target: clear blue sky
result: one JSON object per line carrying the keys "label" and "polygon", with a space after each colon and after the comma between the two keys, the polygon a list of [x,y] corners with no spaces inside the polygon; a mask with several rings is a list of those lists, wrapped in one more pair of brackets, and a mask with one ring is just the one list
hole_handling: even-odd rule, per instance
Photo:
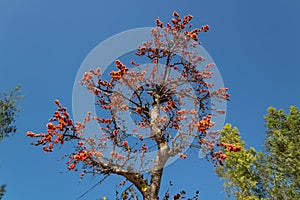
{"label": "clear blue sky", "polygon": [[[263,0],[241,1],[237,0],[217,1],[172,1],[168,0],[132,1],[112,0],[108,1],[92,0],[88,1],[70,0],[61,1],[55,0],[0,0],[0,90],[9,89],[22,83],[22,93],[26,96],[21,105],[23,110],[17,120],[18,132],[12,137],[1,141],[0,146],[1,157],[0,164],[0,183],[8,184],[5,200],[28,199],[32,200],[75,199],[98,181],[100,177],[92,178],[88,176],[80,183],[78,173],[67,172],[65,162],[59,158],[70,149],[64,148],[46,156],[43,151],[30,145],[31,140],[24,137],[27,130],[44,131],[48,119],[55,109],[53,99],[60,99],[63,104],[70,108],[72,104],[72,89],[76,73],[83,60],[92,49],[102,41],[115,34],[129,29],[154,25],[155,18],[159,16],[163,21],[170,20],[172,11],[176,10],[183,15],[189,13],[194,16],[193,24],[198,25],[209,24],[212,30],[202,35],[200,40],[213,58],[222,74],[225,85],[230,88],[231,100],[228,105],[226,122],[236,125],[249,146],[261,149],[264,137],[264,123],[263,118],[269,105],[285,109],[292,105],[299,107],[300,97],[299,81],[300,67],[300,0]],[[163,182],[163,192],[170,179],[174,184],[173,191],[182,188],[187,189],[190,194],[199,188],[201,199],[224,199],[221,181],[214,175],[212,165],[203,159],[192,159],[184,161],[180,160],[167,167]],[[82,199],[95,199],[104,196],[110,197],[114,195],[115,188],[114,183],[123,179],[112,177],[100,187],[95,188]]]}

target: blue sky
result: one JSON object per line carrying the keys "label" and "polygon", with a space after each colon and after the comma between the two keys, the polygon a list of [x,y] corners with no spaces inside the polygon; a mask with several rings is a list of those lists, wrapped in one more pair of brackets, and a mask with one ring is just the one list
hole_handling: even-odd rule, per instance
{"label": "blue sky", "polygon": [[[194,16],[192,23],[198,26],[209,23],[211,29],[208,33],[200,35],[203,45],[215,61],[229,90],[232,99],[228,104],[226,121],[238,127],[247,145],[261,150],[264,137],[264,123],[263,118],[269,105],[285,109],[294,104],[299,108],[300,96],[299,82],[300,52],[300,2],[296,0],[235,1],[231,0],[225,1],[169,1],[165,0],[143,1],[119,1],[113,0],[107,1],[93,0],[87,1],[71,0],[60,1],[18,0],[0,0],[0,90],[11,89],[18,84],[22,84],[22,93],[26,96],[21,105],[23,110],[17,120],[18,132],[12,137],[1,141],[0,146],[1,157],[0,164],[0,183],[8,183],[5,199],[10,200],[24,199],[37,200],[67,199],[74,200],[98,181],[100,177],[86,177],[80,184],[78,173],[67,172],[65,162],[59,158],[69,150],[67,147],[47,155],[42,151],[30,145],[30,139],[25,138],[26,131],[45,131],[45,125],[55,109],[53,100],[58,99],[70,109],[72,104],[72,89],[77,71],[87,54],[102,41],[115,34],[133,28],[153,26],[155,18],[159,16],[164,21],[170,20],[172,11],[176,10],[183,15],[190,13]],[[199,189],[201,199],[224,199],[221,181],[214,175],[212,165],[204,160],[204,159],[179,160],[166,168],[163,183],[163,192],[170,180],[174,183],[173,192],[177,191],[182,187],[190,193]],[[123,180],[115,177],[111,177],[101,187],[97,187],[81,199],[95,199],[105,196],[109,197],[114,195],[116,181]]]}

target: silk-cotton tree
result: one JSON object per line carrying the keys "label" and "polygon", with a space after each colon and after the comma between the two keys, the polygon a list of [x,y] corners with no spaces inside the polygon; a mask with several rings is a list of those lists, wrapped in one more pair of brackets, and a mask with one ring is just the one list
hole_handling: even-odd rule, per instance
{"label": "silk-cotton tree", "polygon": [[[84,74],[81,82],[95,98],[99,116],[93,116],[89,112],[83,122],[73,122],[67,111],[57,99],[55,102],[58,108],[53,117],[49,120],[46,133],[39,133],[27,132],[27,136],[38,139],[34,145],[41,146],[45,152],[52,152],[55,146],[59,146],[69,141],[76,141],[73,152],[67,156],[67,163],[69,171],[76,170],[82,171],[81,177],[88,173],[105,175],[114,174],[126,178],[122,184],[127,182],[133,184],[145,200],[153,200],[158,198],[164,167],[169,160],[179,157],[183,159],[187,158],[185,151],[192,143],[195,148],[205,149],[215,164],[222,164],[226,156],[221,152],[215,152],[214,148],[219,132],[210,130],[215,124],[212,120],[212,116],[225,113],[224,109],[219,111],[210,101],[213,97],[222,102],[230,99],[226,88],[211,89],[215,86],[208,80],[213,76],[212,69],[215,64],[209,63],[202,69],[197,68],[205,59],[199,53],[197,46],[199,33],[206,32],[210,29],[208,25],[193,29],[190,23],[193,17],[188,15],[181,18],[178,13],[174,11],[172,21],[164,25],[160,18],[156,19],[156,28],[152,29],[152,40],[141,44],[135,53],[136,56],[148,59],[148,64],[144,65],[131,61],[128,66],[124,64],[119,60],[115,60],[117,71],[111,71],[108,78],[103,75],[100,69],[92,69]],[[94,134],[90,134],[86,128],[88,124],[97,121],[98,127]],[[128,119],[133,122],[129,127]],[[178,194],[173,197],[179,199],[180,195]]]}

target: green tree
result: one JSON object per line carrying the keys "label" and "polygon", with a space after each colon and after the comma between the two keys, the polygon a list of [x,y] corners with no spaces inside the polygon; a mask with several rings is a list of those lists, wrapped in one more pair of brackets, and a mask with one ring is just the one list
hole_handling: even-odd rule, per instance
{"label": "green tree", "polygon": [[225,180],[224,187],[228,195],[233,196],[237,199],[294,199],[299,199],[300,193],[300,152],[299,148],[300,140],[300,112],[296,107],[292,106],[288,115],[282,110],[277,110],[271,106],[268,110],[268,114],[265,116],[266,126],[266,137],[263,151],[257,151],[253,148],[245,149],[245,145],[241,138],[237,128],[232,128],[231,124],[226,124],[222,132],[221,142],[239,145],[242,147],[240,152],[231,153],[227,148],[221,147],[227,156],[224,166],[218,166],[215,171],[221,178]]}
{"label": "green tree", "polygon": [[[13,90],[9,92],[4,92],[2,95],[0,92],[0,142],[4,137],[8,137],[11,134],[16,132],[16,127],[14,124],[16,116],[19,111],[19,109],[16,104],[22,97],[23,96],[19,95],[20,86],[16,86]],[[0,184],[0,200],[2,199],[6,190],[5,189],[6,185],[2,184],[1,186]]]}
{"label": "green tree", "polygon": [[9,136],[9,134],[17,132],[16,131],[16,127],[14,124],[16,115],[19,111],[19,109],[16,104],[22,97],[23,96],[19,95],[20,86],[16,86],[13,90],[9,92],[4,92],[2,95],[0,92],[0,140],[1,140],[5,137]]}
{"label": "green tree", "polygon": [[0,187],[0,199],[2,199],[6,191],[6,184],[2,184]]}
{"label": "green tree", "polygon": [[0,187],[0,199],[2,199],[6,191],[5,189],[6,185],[4,184],[3,183]]}

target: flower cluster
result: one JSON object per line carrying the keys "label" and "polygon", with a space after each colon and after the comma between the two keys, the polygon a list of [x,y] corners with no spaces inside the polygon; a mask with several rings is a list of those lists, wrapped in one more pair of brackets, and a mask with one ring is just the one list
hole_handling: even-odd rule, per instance
{"label": "flower cluster", "polygon": [[167,112],[169,112],[169,110],[173,110],[177,108],[176,107],[175,103],[173,99],[170,100],[166,102],[166,106],[164,107],[164,111]]}
{"label": "flower cluster", "polygon": [[[223,166],[224,165],[224,161],[227,157],[227,155],[222,151],[217,151],[219,152],[215,152],[211,155],[211,159],[214,163],[215,161],[214,167],[217,167],[219,165]],[[237,152],[241,151],[242,147],[237,145],[236,145],[222,142],[218,144],[218,147],[225,147],[227,152]]]}
{"label": "flower cluster", "polygon": [[[73,122],[69,117],[70,116],[67,111],[66,108],[62,107],[59,101],[55,99],[55,103],[58,107],[57,111],[54,114],[52,118],[50,118],[49,123],[48,122],[46,126],[47,130],[47,133],[33,133],[32,131],[28,131],[26,134],[27,137],[35,138],[39,138],[36,143],[32,143],[36,146],[41,145],[43,145],[43,150],[46,152],[52,152],[55,144],[64,144],[64,141],[67,140],[74,138],[79,139],[79,137],[78,133],[80,130],[84,128],[79,122],[75,126]],[[69,131],[73,132],[73,134],[65,134]]]}
{"label": "flower cluster", "polygon": [[120,79],[125,75],[128,70],[128,69],[120,60],[116,60],[115,62],[116,66],[119,70],[118,71],[114,71],[110,72],[110,74],[112,77],[111,83],[112,82],[113,82]]}
{"label": "flower cluster", "polygon": [[235,145],[222,142],[219,144],[217,145],[221,147],[223,146],[226,147],[227,151],[230,152],[236,152],[241,151],[241,146],[239,146]]}
{"label": "flower cluster", "polygon": [[208,129],[210,129],[213,125],[214,127],[214,123],[211,120],[211,114],[207,114],[207,115],[195,124],[194,126],[196,126],[198,131],[202,132],[202,133],[206,134]]}
{"label": "flower cluster", "polygon": [[228,94],[228,88],[220,88],[216,90],[210,95],[217,97],[220,101],[228,100],[227,101],[231,100],[230,99],[229,97],[231,96]]}
{"label": "flower cluster", "polygon": [[[173,13],[173,17],[174,17],[171,21],[172,25],[169,23],[167,23],[166,27],[171,30],[177,32],[179,32],[187,28],[187,25],[189,25],[188,28],[190,28],[192,27],[191,23],[189,26],[190,21],[194,18],[193,17],[192,15],[187,15],[183,17],[183,20],[178,13],[179,12],[174,11]],[[197,28],[190,31],[185,30],[184,33],[187,36],[195,41],[198,41],[198,33],[202,32],[206,32],[211,28],[207,25],[205,25],[200,28]],[[157,17],[156,22],[157,27],[162,28],[163,28],[163,22],[158,18]]]}
{"label": "flower cluster", "polygon": [[223,166],[224,165],[223,160],[225,160],[227,157],[228,156],[221,151],[217,151],[219,152],[214,152],[211,159],[214,163],[215,161],[214,167],[218,166],[216,165],[220,165]]}

